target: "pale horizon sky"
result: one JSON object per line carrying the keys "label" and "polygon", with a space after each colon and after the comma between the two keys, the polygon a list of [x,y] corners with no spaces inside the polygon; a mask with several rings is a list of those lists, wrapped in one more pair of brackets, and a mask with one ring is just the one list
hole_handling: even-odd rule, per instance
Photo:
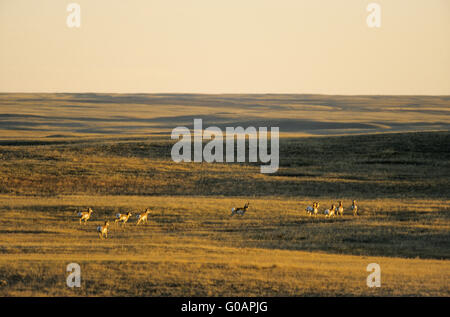
{"label": "pale horizon sky", "polygon": [[[76,1],[50,0],[0,0],[0,92],[87,92],[110,93],[286,93],[364,95],[450,95],[450,0],[380,0],[376,1],[354,0],[195,0],[80,0]],[[381,5],[381,28],[368,28],[366,6],[373,1]],[[81,28],[67,28],[67,4],[75,2],[81,5]]]}

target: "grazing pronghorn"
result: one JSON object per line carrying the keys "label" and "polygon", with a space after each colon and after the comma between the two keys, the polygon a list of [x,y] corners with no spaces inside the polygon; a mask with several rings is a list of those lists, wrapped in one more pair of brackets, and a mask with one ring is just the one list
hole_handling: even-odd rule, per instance
{"label": "grazing pronghorn", "polygon": [[144,212],[139,215],[137,215],[138,220],[136,224],[137,225],[138,225],[142,222],[143,223],[147,223],[148,218],[148,214],[149,214],[151,210],[148,207]]}
{"label": "grazing pronghorn", "polygon": [[103,239],[103,237],[107,238],[108,229],[109,223],[109,221],[105,221],[105,224],[103,226],[99,226],[97,227],[97,231],[99,234],[99,238],[102,239]]}
{"label": "grazing pronghorn", "polygon": [[338,215],[343,216],[344,212],[344,210],[343,206],[342,201],[339,201],[339,205],[337,209],[337,214],[340,214]]}
{"label": "grazing pronghorn", "polygon": [[121,213],[116,214],[115,224],[117,224],[117,222],[122,222],[124,226],[132,214],[131,212],[127,212],[126,214],[119,214]]}
{"label": "grazing pronghorn", "polygon": [[356,200],[354,200],[353,199],[351,208],[353,212],[354,217],[355,216],[358,215],[358,207],[356,203]]}
{"label": "grazing pronghorn", "polygon": [[231,212],[232,210],[231,216],[235,215],[233,214],[244,215],[247,210],[248,210],[249,206],[249,202],[248,202],[243,206],[245,207],[232,208]]}
{"label": "grazing pronghorn", "polygon": [[84,211],[78,212],[78,216],[80,217],[79,221],[81,226],[81,223],[83,219],[84,221],[85,225],[87,221],[91,216],[91,215],[93,212],[94,211],[90,208],[89,207],[87,211]]}
{"label": "grazing pronghorn", "polygon": [[324,212],[327,217],[333,216],[335,215],[335,211],[336,207],[334,204],[332,204],[330,209],[326,209],[325,212]]}

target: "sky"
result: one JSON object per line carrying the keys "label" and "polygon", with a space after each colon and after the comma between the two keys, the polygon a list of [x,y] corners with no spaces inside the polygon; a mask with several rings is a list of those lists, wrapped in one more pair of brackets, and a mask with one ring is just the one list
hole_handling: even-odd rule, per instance
{"label": "sky", "polygon": [[[362,94],[450,95],[450,0],[344,0],[77,0],[0,0],[0,92],[82,92],[127,93],[308,93],[353,95]],[[81,28],[69,28],[66,23],[68,3],[77,2],[81,9]],[[367,4],[377,2],[381,8],[381,28],[370,28],[367,24]]]}

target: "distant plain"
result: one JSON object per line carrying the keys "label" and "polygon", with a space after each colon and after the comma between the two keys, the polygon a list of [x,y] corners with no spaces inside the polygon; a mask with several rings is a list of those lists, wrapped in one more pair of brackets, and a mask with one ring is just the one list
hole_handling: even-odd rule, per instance
{"label": "distant plain", "polygon": [[[450,296],[450,96],[355,96],[289,95],[87,94],[0,94],[0,287],[1,296],[133,296],[355,296]],[[169,152],[175,141],[170,139],[170,131],[179,125],[192,128],[193,118],[202,118],[204,127],[280,126],[280,169],[274,174],[259,174],[259,163],[173,163]],[[134,214],[126,226],[112,226],[108,240],[98,239],[96,227],[119,212],[138,212],[151,208],[149,224],[137,227]],[[340,200],[344,201],[345,215],[331,218],[306,216],[305,207],[318,200],[321,211]],[[72,262],[80,263],[82,270],[82,288],[72,290],[65,285],[66,265]],[[382,266],[382,288],[366,287],[366,266],[374,261]],[[76,211],[92,207],[95,213],[85,226],[78,223]],[[230,216],[231,207],[241,206],[248,200],[251,208],[244,216]],[[351,215],[350,206],[353,198],[359,202],[360,216]]]}

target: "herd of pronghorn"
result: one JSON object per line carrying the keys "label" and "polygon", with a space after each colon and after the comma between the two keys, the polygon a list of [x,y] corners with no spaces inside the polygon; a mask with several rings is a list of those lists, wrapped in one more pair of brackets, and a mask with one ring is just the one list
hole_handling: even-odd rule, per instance
{"label": "herd of pronghorn", "polygon": [[[323,213],[326,217],[331,217],[337,215],[343,216],[344,212],[342,201],[339,201],[339,205],[332,204],[330,208],[325,210]],[[131,211],[126,213],[116,213],[114,221],[116,225],[119,222],[121,222],[124,226],[132,215]],[[93,212],[92,208],[88,208],[86,211],[82,211],[78,213],[80,226],[83,220],[85,225],[90,218]],[[105,221],[104,225],[97,227],[97,231],[100,239],[107,238],[108,234],[109,221]],[[136,216],[137,220],[136,225],[143,224],[147,223],[149,214],[151,210],[148,208],[143,212]],[[311,216],[313,215],[316,216],[319,214],[319,202],[313,202],[311,206],[306,207],[306,213]],[[236,215],[234,214],[243,216],[247,211],[249,207],[249,201],[243,207],[231,208],[231,216]],[[358,207],[355,200],[353,199],[351,209],[355,217],[358,213]]]}
{"label": "herd of pronghorn", "polygon": [[[331,217],[337,215],[343,216],[344,212],[344,209],[342,201],[339,201],[339,204],[336,208],[336,204],[332,204],[330,208],[325,210],[323,213],[326,217]],[[317,202],[313,202],[312,206],[308,206],[306,209],[306,213],[309,215],[318,215],[319,213],[319,205],[321,205]],[[358,207],[356,203],[356,200],[353,200],[352,203],[351,209],[353,213],[354,217],[358,215]]]}
{"label": "herd of pronghorn", "polygon": [[[80,226],[83,220],[85,225],[90,218],[93,212],[92,208],[89,208],[85,211],[78,212],[79,220]],[[128,220],[132,215],[131,211],[123,214],[118,212],[115,217],[115,224],[121,221],[124,226],[128,221]],[[109,221],[105,221],[104,225],[97,227],[97,231],[101,239],[107,238],[108,233]],[[143,212],[136,216],[138,220],[137,221],[136,225],[143,224],[148,222],[148,216],[151,210],[148,208]]]}

